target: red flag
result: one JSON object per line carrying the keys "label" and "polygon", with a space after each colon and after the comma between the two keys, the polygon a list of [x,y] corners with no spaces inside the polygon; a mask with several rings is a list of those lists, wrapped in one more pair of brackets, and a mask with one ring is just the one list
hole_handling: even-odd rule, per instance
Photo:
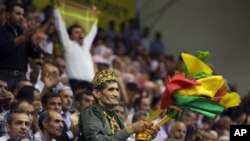
{"label": "red flag", "polygon": [[194,79],[187,79],[183,73],[177,72],[176,72],[172,78],[168,76],[167,79],[166,84],[166,88],[163,94],[161,101],[161,109],[164,109],[168,107],[169,106],[174,104],[174,102],[172,98],[172,94],[177,90],[184,89],[195,85],[199,85],[199,83]]}

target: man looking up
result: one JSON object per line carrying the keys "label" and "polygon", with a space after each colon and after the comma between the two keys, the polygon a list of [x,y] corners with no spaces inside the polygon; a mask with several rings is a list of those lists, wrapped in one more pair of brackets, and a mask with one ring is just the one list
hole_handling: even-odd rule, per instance
{"label": "man looking up", "polygon": [[94,63],[90,51],[92,44],[93,41],[97,33],[97,22],[94,23],[91,28],[89,33],[85,36],[83,32],[83,30],[79,25],[75,24],[70,26],[67,31],[65,24],[60,13],[58,9],[55,9],[54,12],[55,19],[55,23],[58,33],[59,31],[59,36],[64,48],[65,52],[64,57],[65,55],[66,67],[66,72],[69,79],[72,90],[75,91],[77,85],[83,81],[86,81],[91,82],[93,78],[95,73],[94,68]]}

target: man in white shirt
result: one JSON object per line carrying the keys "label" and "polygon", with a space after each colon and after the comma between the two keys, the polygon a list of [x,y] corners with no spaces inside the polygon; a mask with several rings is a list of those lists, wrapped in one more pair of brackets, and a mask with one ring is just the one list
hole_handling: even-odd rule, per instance
{"label": "man in white shirt", "polygon": [[94,39],[97,33],[97,21],[93,24],[89,33],[85,36],[84,35],[82,28],[78,25],[76,24],[69,27],[68,32],[67,31],[65,24],[59,11],[59,10],[55,9],[54,12],[55,19],[55,23],[59,36],[64,48],[64,55],[66,63],[66,72],[70,81],[70,84],[73,90],[74,92],[74,90],[81,81],[86,81],[91,82],[93,78],[95,73],[94,68],[94,64],[90,50],[91,47]]}
{"label": "man in white shirt", "polygon": [[39,127],[41,130],[36,133],[35,136],[36,141],[57,141],[54,138],[61,135],[62,130],[63,126],[63,119],[60,113],[59,113],[55,111],[46,111],[42,113],[39,118]]}

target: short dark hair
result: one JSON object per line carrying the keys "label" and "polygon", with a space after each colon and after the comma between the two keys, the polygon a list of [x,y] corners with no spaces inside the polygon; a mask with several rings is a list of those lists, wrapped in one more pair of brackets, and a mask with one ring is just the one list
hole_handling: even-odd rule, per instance
{"label": "short dark hair", "polygon": [[7,124],[11,125],[13,118],[14,114],[26,114],[28,117],[29,115],[28,116],[27,112],[24,111],[19,109],[16,109],[14,110],[9,113],[8,112],[7,119]]}
{"label": "short dark hair", "polygon": [[87,81],[79,81],[81,82],[77,83],[77,85],[75,89],[75,91],[80,90],[78,89],[91,91],[93,90],[93,86],[92,83],[91,83]]}
{"label": "short dark hair", "polygon": [[44,129],[43,121],[44,123],[44,121],[49,122],[51,119],[50,115],[51,111],[46,111],[42,112],[39,116],[38,123],[39,127],[43,132]]}
{"label": "short dark hair", "polygon": [[172,54],[168,54],[164,56],[165,59],[170,61],[173,62],[175,61],[174,56]]}
{"label": "short dark hair", "polygon": [[148,113],[146,111],[142,110],[135,112],[132,118],[132,121],[133,123],[139,121],[140,120],[142,116],[146,116],[147,118]]}
{"label": "short dark hair", "polygon": [[16,6],[19,7],[24,8],[22,4],[15,2],[9,2],[8,4],[7,2],[6,11],[7,12],[12,12],[15,6],[16,8]]}
{"label": "short dark hair", "polygon": [[86,90],[85,90],[81,92],[76,94],[75,96],[75,100],[78,102],[80,102],[82,99],[84,95],[91,96],[93,96],[92,91]]}
{"label": "short dark hair", "polygon": [[139,108],[142,102],[142,99],[147,98],[146,96],[140,96],[136,98],[133,104],[135,105],[133,106],[137,108],[138,106]]}
{"label": "short dark hair", "polygon": [[137,84],[133,82],[130,82],[126,84],[126,89],[127,89],[135,93],[140,93],[141,91]]}
{"label": "short dark hair", "polygon": [[18,92],[16,96],[17,101],[18,100],[22,100],[22,99],[26,100],[30,102],[33,102],[34,98],[34,92],[36,89],[32,86],[25,86],[21,88]]}
{"label": "short dark hair", "polygon": [[70,26],[67,31],[68,31],[69,36],[71,36],[73,28],[74,29],[75,28],[79,28],[84,29],[78,24],[74,24]]}
{"label": "short dark hair", "polygon": [[18,108],[20,104],[25,103],[25,102],[31,105],[32,103],[26,100],[22,99],[22,100],[15,101],[11,104],[10,108],[10,112],[17,110],[21,110]]}
{"label": "short dark hair", "polygon": [[41,100],[43,105],[46,105],[48,101],[48,99],[52,98],[56,98],[59,97],[60,99],[60,95],[57,93],[53,91],[52,91],[50,92],[49,92],[45,94],[42,96],[42,100]]}

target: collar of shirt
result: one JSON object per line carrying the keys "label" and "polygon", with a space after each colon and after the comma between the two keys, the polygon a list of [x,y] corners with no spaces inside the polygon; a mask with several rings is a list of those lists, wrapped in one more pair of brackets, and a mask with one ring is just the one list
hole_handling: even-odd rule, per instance
{"label": "collar of shirt", "polygon": [[71,119],[70,118],[71,114],[68,110],[67,112],[63,112],[61,113],[64,121],[68,128],[70,128],[70,127],[72,123]]}

